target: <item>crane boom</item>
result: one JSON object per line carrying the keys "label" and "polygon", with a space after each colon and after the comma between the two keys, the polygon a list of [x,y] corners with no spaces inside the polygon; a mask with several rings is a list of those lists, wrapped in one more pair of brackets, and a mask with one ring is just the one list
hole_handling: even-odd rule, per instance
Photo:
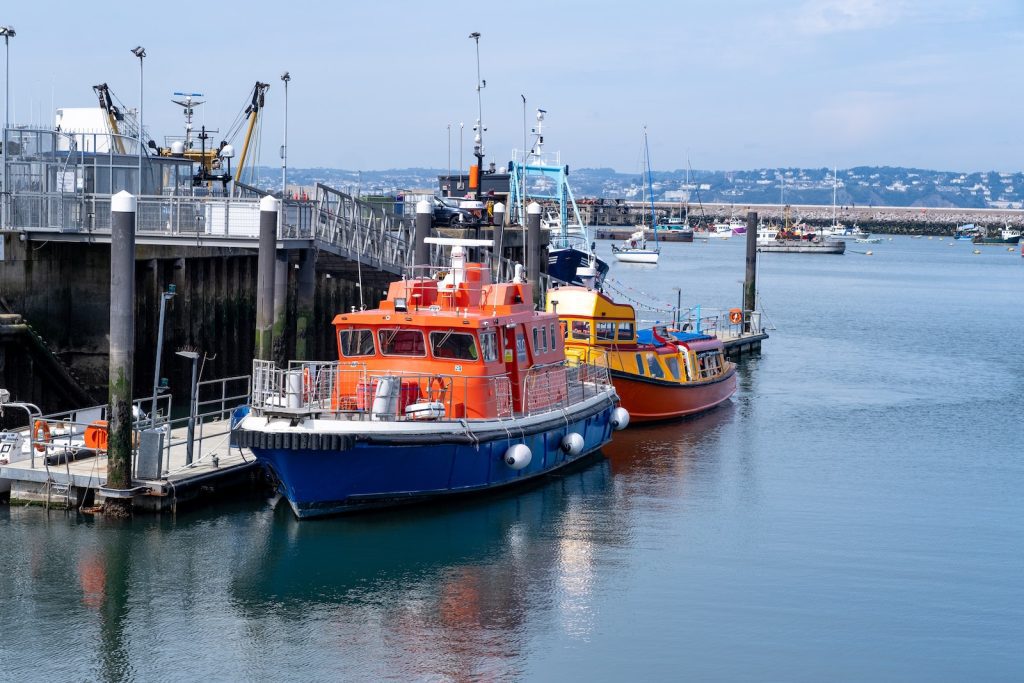
{"label": "crane boom", "polygon": [[92,87],[98,97],[100,108],[107,114],[108,124],[117,153],[121,154],[125,154],[125,150],[117,122],[123,120],[124,116],[121,111],[113,102],[108,85],[103,83]]}
{"label": "crane boom", "polygon": [[237,184],[239,182],[244,168],[248,150],[252,136],[260,111],[264,104],[265,91],[269,88],[269,84],[264,83],[257,81],[253,89],[251,102],[245,111],[248,118],[248,125],[234,180]]}

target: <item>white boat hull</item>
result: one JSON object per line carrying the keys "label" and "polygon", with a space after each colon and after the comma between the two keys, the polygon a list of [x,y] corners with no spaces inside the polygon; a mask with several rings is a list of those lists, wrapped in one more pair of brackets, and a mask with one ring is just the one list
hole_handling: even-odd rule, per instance
{"label": "white boat hull", "polygon": [[657,264],[659,257],[659,253],[655,251],[645,250],[623,250],[621,251],[615,251],[614,255],[617,260],[624,262],[638,263]]}

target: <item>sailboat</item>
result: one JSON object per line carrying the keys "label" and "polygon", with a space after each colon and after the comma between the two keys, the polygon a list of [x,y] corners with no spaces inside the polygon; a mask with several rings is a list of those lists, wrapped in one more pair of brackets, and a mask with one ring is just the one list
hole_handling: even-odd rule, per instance
{"label": "sailboat", "polygon": [[832,225],[828,228],[822,229],[820,232],[822,237],[844,240],[869,240],[870,234],[862,230],[855,225],[851,227],[838,223],[836,210],[837,202],[837,167],[833,168],[833,191],[832,214]]}
{"label": "sailboat", "polygon": [[612,251],[617,260],[625,262],[654,264],[658,262],[660,251],[657,238],[657,228],[653,198],[653,190],[646,125],[644,129],[644,153],[647,177],[647,184],[646,189],[649,196],[651,224],[654,230],[654,246],[649,249],[646,238],[646,226],[643,222],[637,231],[633,233],[625,240],[621,246],[613,245]]}

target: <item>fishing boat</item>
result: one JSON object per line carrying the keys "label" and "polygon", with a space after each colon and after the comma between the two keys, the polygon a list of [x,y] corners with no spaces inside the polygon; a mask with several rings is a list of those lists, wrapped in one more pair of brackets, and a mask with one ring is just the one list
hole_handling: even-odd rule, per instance
{"label": "fishing boat", "polygon": [[593,453],[629,422],[628,413],[618,403],[607,369],[567,360],[556,314],[534,310],[532,286],[526,282],[520,265],[512,282],[492,283],[488,266],[465,259],[468,247],[492,246],[490,240],[427,239],[451,249],[449,268],[392,283],[385,298],[376,309],[338,314],[334,319],[338,349],[336,362],[293,362],[283,370],[270,361],[255,360],[250,413],[239,423],[234,437],[271,471],[299,519],[489,491],[533,480]]}
{"label": "fishing boat", "polygon": [[971,241],[974,237],[979,235],[981,231],[974,223],[961,225],[956,227],[954,237],[958,241]]}
{"label": "fishing boat", "polygon": [[657,228],[653,197],[653,188],[646,125],[643,130],[645,171],[647,176],[645,188],[645,192],[649,201],[651,226],[654,230],[654,247],[649,247],[646,238],[646,223],[642,222],[635,231],[620,245],[612,245],[613,254],[617,260],[624,262],[657,264],[660,254],[660,249],[658,245]]}
{"label": "fishing boat", "polygon": [[736,366],[726,359],[723,342],[712,336],[691,332],[671,332],[666,327],[638,330],[634,307],[617,303],[601,292],[587,286],[568,286],[547,291],[547,311],[558,313],[565,337],[566,355],[582,364],[606,365],[624,408],[629,412],[631,422],[639,423],[673,419],[706,411],[728,400],[736,392]]}
{"label": "fishing boat", "polygon": [[581,283],[576,271],[581,268],[596,267],[599,283],[608,271],[608,264],[596,256],[588,227],[584,225],[568,179],[568,166],[562,163],[558,153],[551,154],[544,151],[543,125],[547,111],[537,108],[533,145],[529,151],[524,150],[521,155],[514,151],[510,167],[509,202],[513,219],[526,226],[526,210],[529,203],[534,202],[555,207],[558,213],[550,212],[542,218],[541,228],[549,232],[547,275],[557,281],[569,283]]}
{"label": "fishing boat", "polygon": [[680,217],[670,217],[663,223],[657,226],[657,229],[661,231],[671,233],[673,241],[682,242],[693,242],[694,238],[694,229],[690,226],[687,213],[685,213]]}
{"label": "fishing boat", "polygon": [[769,238],[767,230],[763,236],[759,235],[756,244],[757,251],[762,252],[838,254],[845,253],[846,245],[845,241],[824,236],[804,225],[791,223],[791,207],[787,204],[784,208],[784,226],[775,232],[774,237]]}
{"label": "fishing boat", "polygon": [[998,236],[994,235],[990,236],[986,233],[979,233],[972,238],[972,242],[976,244],[993,245],[1013,245],[1018,243],[1021,239],[1021,230],[1010,228],[1008,225],[999,232]]}

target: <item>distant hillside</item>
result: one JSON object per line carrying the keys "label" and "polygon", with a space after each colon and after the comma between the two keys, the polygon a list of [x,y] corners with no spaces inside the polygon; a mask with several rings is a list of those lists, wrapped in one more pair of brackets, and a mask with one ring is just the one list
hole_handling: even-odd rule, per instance
{"label": "distant hillside", "polygon": [[[901,167],[855,167],[838,171],[835,183],[837,204],[863,206],[903,206],[981,208],[1024,208],[1024,173],[936,171]],[[654,171],[652,186],[655,200],[747,204],[783,203],[828,205],[832,203],[834,181],[831,169],[780,168],[739,171]],[[311,186],[318,182],[346,191],[379,194],[399,193],[406,190],[437,188],[437,176],[447,172],[442,169],[410,168],[379,171],[357,171],[321,168],[294,168],[288,170],[289,183]],[[577,198],[588,197],[639,199],[644,196],[644,182],[641,175],[620,173],[608,168],[588,169],[571,169],[570,183]],[[258,186],[277,189],[280,180],[280,169],[262,167],[258,169]]]}

